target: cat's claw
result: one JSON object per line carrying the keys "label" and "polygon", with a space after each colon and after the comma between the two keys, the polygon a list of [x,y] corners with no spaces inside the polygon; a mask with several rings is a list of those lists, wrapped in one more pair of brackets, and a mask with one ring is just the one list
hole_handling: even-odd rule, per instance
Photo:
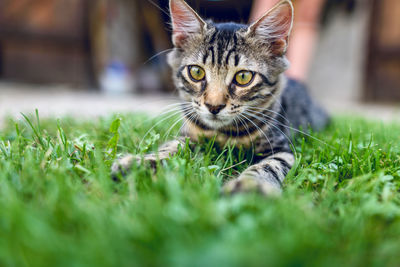
{"label": "cat's claw", "polygon": [[222,188],[221,194],[226,195],[232,195],[246,193],[256,193],[260,194],[264,196],[277,196],[281,195],[281,190],[267,182],[253,177],[240,177],[227,182]]}

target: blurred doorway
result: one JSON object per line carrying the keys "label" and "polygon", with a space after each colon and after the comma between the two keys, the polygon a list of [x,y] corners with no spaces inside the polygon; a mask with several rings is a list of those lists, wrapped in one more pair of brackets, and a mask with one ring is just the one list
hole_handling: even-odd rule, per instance
{"label": "blurred doorway", "polygon": [[90,55],[90,47],[88,35],[88,0],[0,0],[0,77],[7,80],[40,83],[65,83],[81,85],[87,85],[92,83],[93,79]]}
{"label": "blurred doorway", "polygon": [[366,74],[365,77],[365,87],[364,95],[366,100],[371,101],[400,101],[400,0],[373,0],[373,6],[371,9],[370,32]]}

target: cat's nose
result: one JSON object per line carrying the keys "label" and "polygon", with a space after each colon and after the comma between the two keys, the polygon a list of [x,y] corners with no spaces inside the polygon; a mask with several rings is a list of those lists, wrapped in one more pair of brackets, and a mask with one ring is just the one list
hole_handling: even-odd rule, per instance
{"label": "cat's nose", "polygon": [[210,112],[211,113],[215,115],[219,113],[222,109],[226,107],[226,104],[218,105],[213,105],[206,103],[205,104],[205,105],[208,109]]}

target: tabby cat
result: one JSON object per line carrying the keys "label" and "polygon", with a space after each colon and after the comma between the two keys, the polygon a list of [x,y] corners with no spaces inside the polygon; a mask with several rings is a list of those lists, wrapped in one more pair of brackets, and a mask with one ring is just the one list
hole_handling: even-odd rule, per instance
{"label": "tabby cat", "polygon": [[[173,79],[183,101],[182,111],[186,121],[181,138],[164,144],[156,154],[146,154],[143,159],[154,165],[157,159],[161,160],[166,159],[178,151],[179,146],[184,146],[186,137],[195,142],[200,136],[215,137],[218,142],[223,144],[230,141],[253,150],[256,156],[255,163],[249,167],[235,179],[228,181],[221,190],[228,194],[253,191],[268,195],[281,193],[283,180],[296,160],[291,150],[289,137],[292,129],[312,127],[316,129],[322,128],[328,121],[328,115],[312,101],[303,84],[286,78],[283,74],[289,64],[285,55],[293,22],[293,4],[288,0],[284,0],[280,2],[257,21],[249,26],[235,23],[216,23],[205,21],[188,5],[182,0],[170,0],[170,11],[172,20],[174,49],[168,56],[168,61],[173,71]],[[141,162],[137,156],[127,155],[114,163],[111,171],[115,174],[128,171],[133,161]]]}

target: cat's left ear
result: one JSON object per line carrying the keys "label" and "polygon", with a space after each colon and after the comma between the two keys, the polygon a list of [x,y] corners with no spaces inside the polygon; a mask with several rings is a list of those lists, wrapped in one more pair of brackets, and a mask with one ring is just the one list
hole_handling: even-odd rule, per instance
{"label": "cat's left ear", "polygon": [[276,5],[258,20],[249,26],[247,34],[254,37],[260,41],[268,44],[272,53],[277,56],[281,56],[285,54],[288,46],[289,37],[292,29],[293,24],[294,10],[293,5],[290,0],[283,0]]}
{"label": "cat's left ear", "polygon": [[192,36],[196,34],[201,34],[206,24],[201,18],[185,1],[181,0],[170,0],[170,10],[172,25],[173,30],[172,39],[174,46],[179,47],[183,47],[188,39]]}

